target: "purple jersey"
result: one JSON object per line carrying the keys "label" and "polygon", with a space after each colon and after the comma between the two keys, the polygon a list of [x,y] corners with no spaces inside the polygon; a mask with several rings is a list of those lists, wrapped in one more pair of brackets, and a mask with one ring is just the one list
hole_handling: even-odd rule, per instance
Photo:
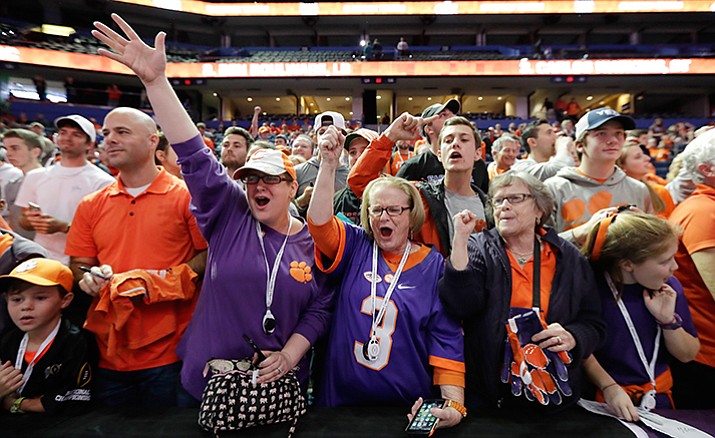
{"label": "purple jersey", "polygon": [[[367,360],[363,354],[363,346],[370,338],[372,302],[370,296],[373,243],[361,228],[345,224],[345,244],[343,253],[336,256],[337,264],[333,274],[342,278],[329,339],[323,376],[317,397],[318,404],[326,406],[369,404],[411,404],[420,396],[427,398],[435,395],[432,365],[463,367],[463,339],[460,325],[446,315],[439,300],[437,284],[444,268],[443,257],[432,248],[426,258],[417,265],[403,271],[392,295],[382,322],[376,331],[380,342],[380,352],[376,360]],[[377,310],[381,305],[393,273],[381,255],[378,259]]]}
{"label": "purple jersey", "polygon": [[[212,358],[241,359],[253,356],[253,350],[242,338],[243,333],[251,337],[261,350],[280,351],[293,333],[302,334],[312,345],[327,328],[332,294],[325,284],[325,276],[314,267],[314,244],[306,226],[298,233],[288,238],[277,278],[271,311],[278,322],[275,331],[271,336],[264,333],[262,322],[266,307],[266,267],[256,230],[256,221],[251,214],[245,194],[239,185],[228,176],[198,135],[191,140],[173,146],[179,156],[183,174],[192,197],[192,211],[202,232],[209,244],[209,252],[202,290],[192,319],[176,351],[183,360],[182,381],[185,389],[195,397],[200,399],[207,380],[202,373],[206,362]],[[271,268],[285,237],[285,230],[276,231],[263,226],[266,255]],[[308,361],[304,357],[300,364],[300,378],[307,381]]]}
{"label": "purple jersey", "polygon": [[[606,322],[607,332],[607,340],[605,345],[594,353],[600,364],[616,382],[623,386],[632,385],[642,385],[649,382],[649,377],[639,357],[633,340],[624,318],[621,313],[610,289],[601,276],[599,280],[599,291],[601,298],[603,318]],[[642,344],[646,358],[649,362],[653,356],[657,326],[655,319],[647,309],[643,297],[643,286],[636,284],[623,286],[622,299],[633,322]],[[667,282],[677,293],[675,312],[679,314],[683,321],[683,328],[693,336],[697,336],[687,303],[680,283],[675,277],[671,277]],[[661,335],[659,354],[656,362],[655,375],[660,375],[668,369],[668,362],[672,360],[665,346],[665,342]]]}

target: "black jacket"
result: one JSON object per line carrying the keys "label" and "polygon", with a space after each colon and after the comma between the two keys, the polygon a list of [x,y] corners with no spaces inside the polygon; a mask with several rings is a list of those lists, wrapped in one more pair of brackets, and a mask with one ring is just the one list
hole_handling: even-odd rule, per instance
{"label": "black jacket", "polygon": [[[58,333],[47,351],[33,367],[33,371],[21,395],[28,398],[41,397],[41,403],[48,414],[76,414],[84,412],[90,407],[93,366],[96,362],[97,356],[96,346],[93,336],[87,332],[76,327],[66,320],[62,320]],[[0,356],[3,361],[9,360],[14,363],[24,333],[17,328],[5,334],[0,342]],[[23,363],[22,372],[26,369],[28,363]]]}
{"label": "black jacket", "polygon": [[[471,407],[499,407],[506,385],[500,382],[506,332],[505,325],[509,313],[511,297],[511,269],[503,241],[496,229],[489,229],[471,237],[469,244],[469,263],[464,271],[456,271],[448,261],[444,275],[440,282],[440,296],[447,312],[463,321],[465,337],[466,388],[466,398]],[[542,238],[556,250],[557,263],[552,286],[546,323],[558,322],[573,335],[577,346],[570,352],[574,361],[568,366],[573,395],[564,399],[563,405],[556,407],[550,405],[543,407],[536,402],[530,403],[537,409],[561,409],[574,403],[579,399],[580,363],[605,341],[605,326],[601,318],[599,297],[593,272],[587,261],[574,246],[558,236],[552,228]]]}

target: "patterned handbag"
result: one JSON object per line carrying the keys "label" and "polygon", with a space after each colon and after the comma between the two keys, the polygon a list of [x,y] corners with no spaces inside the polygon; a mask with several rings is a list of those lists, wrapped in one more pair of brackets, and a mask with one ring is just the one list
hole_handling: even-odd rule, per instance
{"label": "patterned handbag", "polygon": [[270,383],[260,384],[255,382],[258,376],[258,370],[249,359],[241,360],[231,360],[213,359],[207,363],[204,372],[205,376],[211,370],[211,376],[203,393],[199,413],[198,425],[217,436],[219,431],[232,431],[257,426],[292,421],[288,436],[291,437],[295,430],[299,417],[306,413],[306,400],[302,393],[296,374],[297,368],[288,372],[278,380]]}

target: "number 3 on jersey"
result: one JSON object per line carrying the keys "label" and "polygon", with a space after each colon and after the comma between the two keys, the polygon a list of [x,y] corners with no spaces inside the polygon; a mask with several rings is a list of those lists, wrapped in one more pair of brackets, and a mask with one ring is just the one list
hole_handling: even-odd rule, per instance
{"label": "number 3 on jersey", "polygon": [[[398,311],[396,306],[391,299],[388,304],[382,321],[378,326],[376,330],[376,335],[379,341],[380,347],[380,351],[377,359],[373,361],[366,359],[363,354],[363,342],[355,341],[354,348],[354,356],[357,362],[368,368],[378,371],[385,367],[388,364],[392,345],[392,335],[395,329]],[[370,297],[366,297],[363,301],[361,307],[361,313],[371,316],[372,306],[372,302]],[[380,309],[384,300],[382,297],[376,297],[376,308]],[[370,333],[365,333],[365,342],[369,339]]]}

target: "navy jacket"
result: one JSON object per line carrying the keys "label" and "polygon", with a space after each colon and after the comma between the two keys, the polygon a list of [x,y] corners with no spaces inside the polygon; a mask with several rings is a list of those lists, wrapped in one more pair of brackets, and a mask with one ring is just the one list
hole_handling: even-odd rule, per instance
{"label": "navy jacket", "polygon": [[[502,394],[507,392],[500,378],[506,333],[505,325],[508,317],[511,298],[511,269],[503,241],[496,229],[489,229],[471,237],[469,244],[469,263],[464,271],[455,271],[448,259],[446,269],[440,284],[440,296],[447,312],[463,321],[465,338],[466,386],[466,398],[471,407],[496,407],[501,405]],[[547,323],[558,322],[573,335],[576,341],[576,347],[570,351],[574,361],[568,366],[573,395],[565,398],[562,405],[557,407],[550,405],[545,409],[561,409],[574,403],[579,399],[580,363],[605,341],[605,327],[601,318],[599,297],[593,272],[587,261],[572,244],[559,237],[552,228],[541,238],[555,248],[557,261],[548,308]],[[532,405],[540,409],[539,403],[533,401]]]}

